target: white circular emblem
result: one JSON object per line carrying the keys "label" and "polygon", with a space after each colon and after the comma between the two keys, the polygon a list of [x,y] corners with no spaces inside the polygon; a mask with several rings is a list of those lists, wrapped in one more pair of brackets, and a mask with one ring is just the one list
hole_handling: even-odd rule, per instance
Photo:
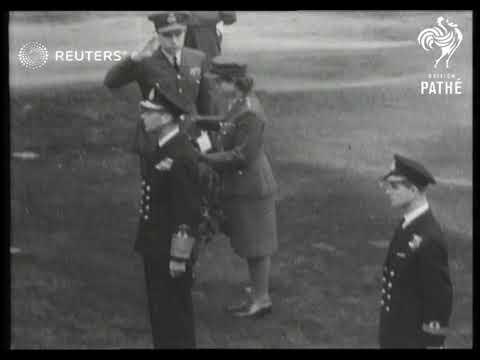
{"label": "white circular emblem", "polygon": [[47,63],[48,57],[48,52],[47,48],[43,45],[35,41],[29,42],[22,46],[19,52],[18,56],[21,64],[27,68],[31,69],[35,69],[39,68],[43,66]]}

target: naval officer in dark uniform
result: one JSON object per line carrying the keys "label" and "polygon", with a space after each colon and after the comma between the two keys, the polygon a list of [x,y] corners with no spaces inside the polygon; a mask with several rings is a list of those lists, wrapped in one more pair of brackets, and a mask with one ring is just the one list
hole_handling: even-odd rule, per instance
{"label": "naval officer in dark uniform", "polygon": [[203,76],[206,70],[206,57],[201,51],[183,48],[186,26],[189,16],[187,12],[160,12],[148,17],[154,24],[158,35],[150,40],[141,52],[132,54],[111,68],[107,74],[104,83],[109,89],[118,88],[132,82],[138,83],[144,100],[142,104],[142,120],[138,122],[134,150],[139,154],[142,183],[142,196],[139,227],[134,249],[143,256],[154,348],[195,348],[195,339],[193,309],[190,290],[192,285],[192,256],[193,240],[199,237],[197,232],[201,213],[199,180],[197,155],[193,149],[193,141],[197,134],[189,119],[195,114],[208,112],[208,92]]}
{"label": "naval officer in dark uniform", "polygon": [[180,130],[178,119],[172,116],[156,95],[158,87],[154,87],[148,100],[141,102],[142,122],[151,150],[142,152],[142,193],[140,207],[140,217],[135,249],[143,258],[154,348],[195,348],[194,314],[191,294],[192,280],[192,255],[195,242],[198,237],[198,228],[200,220],[201,193],[199,185],[199,176],[195,149],[187,135]]}
{"label": "naval officer in dark uniform", "polygon": [[440,226],[434,217],[426,196],[426,189],[428,185],[437,183],[430,172],[417,162],[395,154],[391,171],[381,179],[393,207],[401,208],[404,212],[404,217],[396,229],[389,247],[383,270],[379,335],[380,348],[443,348],[452,309],[452,285],[449,272],[447,245]]}

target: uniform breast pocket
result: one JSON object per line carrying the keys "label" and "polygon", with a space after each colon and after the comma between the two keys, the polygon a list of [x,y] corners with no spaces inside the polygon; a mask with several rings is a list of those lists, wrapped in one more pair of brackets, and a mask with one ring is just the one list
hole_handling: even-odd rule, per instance
{"label": "uniform breast pocket", "polygon": [[403,251],[398,251],[394,254],[393,269],[395,270],[396,276],[401,283],[405,279],[409,279],[414,271],[415,258],[412,254],[406,251],[402,252]]}

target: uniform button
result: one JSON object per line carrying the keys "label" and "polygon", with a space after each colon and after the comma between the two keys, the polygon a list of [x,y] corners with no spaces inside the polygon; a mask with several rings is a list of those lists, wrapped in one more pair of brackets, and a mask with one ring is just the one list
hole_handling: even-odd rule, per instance
{"label": "uniform button", "polygon": [[183,93],[183,89],[181,88],[180,87],[178,91],[180,92],[178,93]]}
{"label": "uniform button", "polygon": [[146,187],[147,192],[148,191],[150,191],[150,187],[148,184]]}
{"label": "uniform button", "polygon": [[392,284],[390,281],[388,284],[389,289],[390,288],[392,288]]}
{"label": "uniform button", "polygon": [[384,300],[381,300],[380,303],[383,307],[384,304]]}
{"label": "uniform button", "polygon": [[392,270],[390,273],[391,276],[393,277],[395,274],[396,273]]}
{"label": "uniform button", "polygon": [[146,200],[150,200],[150,196],[147,195],[146,198]]}
{"label": "uniform button", "polygon": [[145,215],[144,218],[146,220],[150,219],[149,218],[148,215]]}
{"label": "uniform button", "polygon": [[386,292],[386,291],[383,287],[382,289],[382,293],[385,294]]}
{"label": "uniform button", "polygon": [[177,79],[181,79],[181,75],[177,75]]}
{"label": "uniform button", "polygon": [[382,282],[386,282],[386,278],[384,277],[382,277]]}
{"label": "uniform button", "polygon": [[146,205],[145,209],[146,207],[146,210],[148,210],[150,209],[149,205]]}
{"label": "uniform button", "polygon": [[143,181],[142,179],[142,186],[144,186],[146,184],[144,179]]}
{"label": "uniform button", "polygon": [[389,306],[386,306],[386,311],[389,312],[390,310]]}
{"label": "uniform button", "polygon": [[139,211],[140,214],[143,214],[143,208],[140,208]]}
{"label": "uniform button", "polygon": [[391,295],[389,294],[387,294],[387,299],[390,300],[391,299]]}
{"label": "uniform button", "polygon": [[243,171],[239,170],[238,173],[239,175],[243,175]]}

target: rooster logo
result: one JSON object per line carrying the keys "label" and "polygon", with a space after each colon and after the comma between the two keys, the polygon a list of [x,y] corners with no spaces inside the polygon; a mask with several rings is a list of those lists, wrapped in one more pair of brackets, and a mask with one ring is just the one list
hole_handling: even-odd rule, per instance
{"label": "rooster logo", "polygon": [[435,45],[441,49],[441,54],[435,61],[434,68],[437,68],[438,63],[444,58],[446,57],[446,68],[449,69],[449,61],[452,56],[463,40],[463,36],[461,32],[458,28],[458,25],[443,17],[438,17],[436,22],[438,26],[426,29],[420,32],[417,39],[418,43],[422,46],[425,51],[430,51]]}

